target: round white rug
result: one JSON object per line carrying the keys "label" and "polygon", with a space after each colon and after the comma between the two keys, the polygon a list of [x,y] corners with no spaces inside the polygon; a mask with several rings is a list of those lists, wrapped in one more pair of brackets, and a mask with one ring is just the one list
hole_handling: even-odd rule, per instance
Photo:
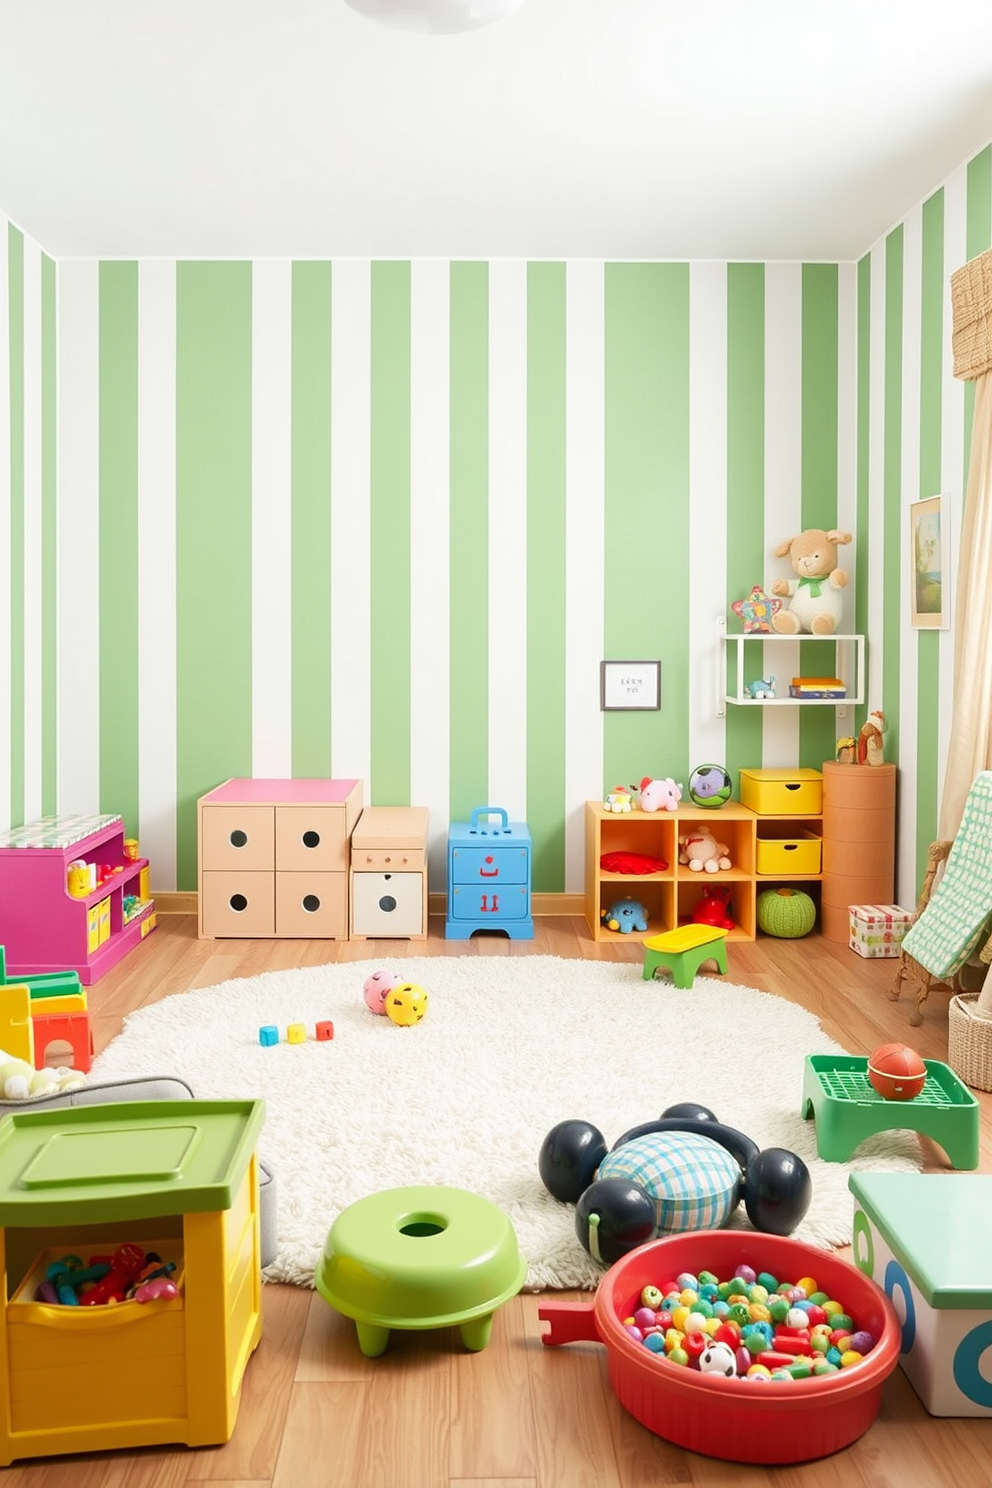
{"label": "round white rug", "polygon": [[[259,1150],[278,1181],[279,1259],[264,1273],[271,1280],[310,1286],[329,1227],[343,1207],[377,1190],[414,1184],[449,1184],[485,1195],[508,1213],[529,1264],[527,1288],[595,1288],[603,1273],[575,1238],[574,1209],[551,1198],[538,1175],[539,1146],[552,1126],[567,1118],[587,1118],[613,1143],[622,1133],[678,1102],[700,1102],[762,1147],[781,1146],[800,1154],[812,1173],[814,1199],[795,1237],[826,1248],[850,1242],[853,1206],[847,1183],[851,1168],[914,1172],[922,1166],[920,1142],[909,1132],[884,1133],[863,1143],[851,1164],[824,1163],[816,1155],[815,1123],[800,1118],[805,1055],[843,1053],[808,1012],[783,999],[716,978],[698,978],[691,991],[642,980],[640,965],[529,956],[412,958],[345,963],[273,973],[171,996],[129,1015],[122,1032],[94,1061],[90,1080],[145,1074],[181,1077],[204,1099],[264,1098],[267,1114]],[[361,990],[368,974],[390,965],[428,992],[428,1012],[421,1023],[405,1028],[368,1011]],[[289,1023],[305,1024],[308,1041],[294,1045],[285,1040]],[[333,1041],[316,1042],[315,1024],[326,1019],[334,1023]],[[280,1043],[261,1047],[259,1028],[276,1025]],[[741,1204],[732,1224],[750,1228]]]}

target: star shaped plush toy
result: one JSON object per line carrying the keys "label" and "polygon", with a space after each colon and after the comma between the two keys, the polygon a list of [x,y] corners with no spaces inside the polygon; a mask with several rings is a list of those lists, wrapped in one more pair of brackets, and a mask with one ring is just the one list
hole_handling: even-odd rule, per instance
{"label": "star shaped plush toy", "polygon": [[771,619],[781,607],[781,601],[766,594],[759,585],[755,585],[746,598],[732,603],[731,609],[740,618],[745,633],[771,633]]}

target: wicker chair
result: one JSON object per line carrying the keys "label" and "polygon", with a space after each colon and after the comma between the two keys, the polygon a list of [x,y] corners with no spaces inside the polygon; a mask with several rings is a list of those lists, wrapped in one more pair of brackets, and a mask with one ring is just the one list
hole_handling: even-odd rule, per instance
{"label": "wicker chair", "polygon": [[[933,986],[943,986],[953,993],[973,992],[981,985],[992,958],[992,936],[988,936],[980,952],[967,960],[947,982],[935,976],[904,950],[901,951],[894,981],[888,995],[890,1000],[898,1000],[905,988],[916,1000],[909,1019],[911,1026],[918,1026],[923,1022],[922,1006]],[[935,841],[928,848],[927,868],[918,901],[910,925],[914,925],[923,913],[939,880],[953,844],[953,841]]]}

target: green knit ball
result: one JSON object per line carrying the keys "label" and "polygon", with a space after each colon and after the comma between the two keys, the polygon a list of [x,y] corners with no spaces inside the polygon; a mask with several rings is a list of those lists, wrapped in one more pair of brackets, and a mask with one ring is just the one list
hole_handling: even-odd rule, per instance
{"label": "green knit ball", "polygon": [[813,899],[804,892],[787,888],[763,890],[758,896],[756,909],[758,926],[764,933],[781,938],[797,938],[807,935],[814,927],[816,919],[816,909]]}

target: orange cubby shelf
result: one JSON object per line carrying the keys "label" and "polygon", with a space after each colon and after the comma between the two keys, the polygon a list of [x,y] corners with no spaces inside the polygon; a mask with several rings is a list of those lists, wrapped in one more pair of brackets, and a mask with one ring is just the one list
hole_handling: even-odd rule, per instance
{"label": "orange cubby shelf", "polygon": [[[672,929],[689,917],[705,886],[720,883],[732,885],[733,916],[737,926],[727,939],[748,940],[755,939],[755,813],[738,802],[728,802],[716,809],[681,807],[675,812],[648,813],[635,809],[628,813],[613,813],[600,801],[586,802],[585,914],[591,935],[595,941],[642,941],[649,935]],[[680,836],[693,826],[705,826],[728,850],[733,867],[713,874],[693,870],[678,861]],[[648,911],[647,930],[633,930],[625,934],[604,928],[600,914],[618,899],[627,897],[638,901]],[[629,852],[663,859],[666,869],[645,875],[611,872],[600,865],[604,853]]]}

